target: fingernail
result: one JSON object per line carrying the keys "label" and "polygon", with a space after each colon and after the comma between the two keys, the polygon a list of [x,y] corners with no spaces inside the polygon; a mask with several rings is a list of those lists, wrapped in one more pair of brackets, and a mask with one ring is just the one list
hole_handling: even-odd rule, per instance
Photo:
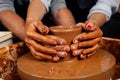
{"label": "fingernail", "polygon": [[79,40],[83,40],[83,38],[85,37],[81,36],[80,35]]}
{"label": "fingernail", "polygon": [[63,44],[63,45],[67,43],[66,41],[60,41],[62,42],[59,44]]}
{"label": "fingernail", "polygon": [[75,49],[72,54],[74,55],[72,56],[77,56],[78,54],[78,53]]}
{"label": "fingernail", "polygon": [[80,58],[84,58],[84,55],[82,54],[80,54]]}
{"label": "fingernail", "polygon": [[79,42],[78,41],[76,38],[74,41],[73,39],[73,42],[74,44]]}
{"label": "fingernail", "polygon": [[88,24],[87,29],[91,30],[93,28],[91,27],[93,26],[89,25]]}
{"label": "fingernail", "polygon": [[61,59],[57,56],[55,56],[54,58],[53,56],[53,61],[55,61],[56,62],[60,60]]}
{"label": "fingernail", "polygon": [[78,40],[74,40],[74,43],[78,43]]}

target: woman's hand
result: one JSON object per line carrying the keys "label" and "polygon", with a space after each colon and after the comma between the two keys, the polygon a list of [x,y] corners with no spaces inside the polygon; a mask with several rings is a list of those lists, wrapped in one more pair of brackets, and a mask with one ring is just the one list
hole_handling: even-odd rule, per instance
{"label": "woman's hand", "polygon": [[71,49],[73,52],[73,56],[78,56],[79,55],[81,59],[87,58],[93,55],[94,53],[95,55],[96,49],[100,46],[98,45],[101,40],[102,34],[103,34],[101,30],[98,25],[94,22],[93,21],[89,21],[85,23],[78,23],[77,26],[81,26],[85,31],[83,32],[73,39],[73,44],[71,45]]}

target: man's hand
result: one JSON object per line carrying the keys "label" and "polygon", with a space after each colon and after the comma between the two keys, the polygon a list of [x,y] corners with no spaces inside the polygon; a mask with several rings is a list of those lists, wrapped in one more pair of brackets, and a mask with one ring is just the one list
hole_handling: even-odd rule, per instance
{"label": "man's hand", "polygon": [[[66,45],[66,41],[63,39],[55,36],[49,35],[47,35],[49,31],[49,28],[41,23],[40,21],[32,21],[31,23],[27,24],[27,31],[25,39],[25,41],[33,56],[38,59],[43,60],[58,61],[60,60],[60,57],[64,57],[66,56],[68,51],[70,50],[68,46]],[[64,44],[64,48],[63,46]]]}
{"label": "man's hand", "polygon": [[100,46],[98,44],[101,40],[102,34],[103,34],[101,30],[97,24],[95,22],[91,21],[87,21],[86,23],[78,23],[77,26],[81,26],[85,31],[83,32],[73,39],[73,44],[71,45],[71,49],[73,52],[73,56],[78,56],[79,55],[81,59],[87,58],[93,55],[94,53],[95,55],[96,49]]}

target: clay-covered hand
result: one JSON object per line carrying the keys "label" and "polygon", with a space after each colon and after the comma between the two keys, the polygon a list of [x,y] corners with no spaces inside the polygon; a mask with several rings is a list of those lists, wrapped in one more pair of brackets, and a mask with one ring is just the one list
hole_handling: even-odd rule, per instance
{"label": "clay-covered hand", "polygon": [[77,26],[81,26],[82,27],[84,31],[76,37],[73,39],[73,44],[71,45],[71,49],[73,52],[73,56],[78,56],[79,55],[81,59],[87,58],[93,55],[94,53],[95,55],[96,49],[100,46],[98,45],[101,40],[101,38],[103,34],[101,30],[98,25],[94,22],[93,21],[89,21],[85,23],[78,23]]}
{"label": "clay-covered hand", "polygon": [[46,47],[51,48],[56,50],[56,54],[51,56],[53,57],[52,61],[59,61],[60,59],[61,58],[66,57],[69,51],[70,51],[70,47],[71,46],[67,45],[66,39],[65,41],[63,38],[56,36],[50,35],[46,35],[47,38],[55,40],[57,43],[57,45],[45,45]]}
{"label": "clay-covered hand", "polygon": [[[30,50],[33,56],[38,59],[42,60],[46,60],[57,61],[59,60],[59,55],[57,54],[59,54],[57,50],[52,47],[55,46],[59,44],[61,45],[65,45],[66,43],[66,41],[60,38],[53,36],[47,35],[49,31],[49,28],[41,23],[40,21],[32,21],[32,22],[28,24],[27,22],[26,28],[27,28],[25,40],[26,44]],[[53,46],[51,47],[49,47],[45,45]],[[66,52],[65,50],[62,52]]]}

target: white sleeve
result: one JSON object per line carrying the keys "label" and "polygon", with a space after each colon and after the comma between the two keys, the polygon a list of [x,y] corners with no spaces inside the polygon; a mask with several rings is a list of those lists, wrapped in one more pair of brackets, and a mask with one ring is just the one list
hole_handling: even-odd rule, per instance
{"label": "white sleeve", "polygon": [[49,10],[50,5],[51,7],[51,1],[53,0],[41,0],[45,6],[48,13]]}
{"label": "white sleeve", "polygon": [[107,21],[110,19],[111,15],[115,13],[116,12],[117,12],[120,2],[120,0],[98,0],[95,6],[92,7],[89,13],[88,18],[89,18],[91,14],[100,12],[101,13],[105,14],[106,16]]}
{"label": "white sleeve", "polygon": [[[47,12],[49,12],[49,8],[51,5],[51,1],[53,0],[41,0],[41,2],[45,5]],[[31,2],[32,0],[29,1]]]}

